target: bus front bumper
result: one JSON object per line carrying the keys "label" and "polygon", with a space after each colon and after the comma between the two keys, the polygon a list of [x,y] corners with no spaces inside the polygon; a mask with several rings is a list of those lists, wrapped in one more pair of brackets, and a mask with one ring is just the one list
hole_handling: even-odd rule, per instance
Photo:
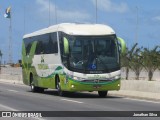
{"label": "bus front bumper", "polygon": [[115,90],[119,90],[120,88],[120,79],[107,82],[99,83],[91,82],[93,83],[89,82],[82,82],[70,79],[69,81],[68,79],[68,88],[67,86],[68,90],[66,91],[102,91]]}

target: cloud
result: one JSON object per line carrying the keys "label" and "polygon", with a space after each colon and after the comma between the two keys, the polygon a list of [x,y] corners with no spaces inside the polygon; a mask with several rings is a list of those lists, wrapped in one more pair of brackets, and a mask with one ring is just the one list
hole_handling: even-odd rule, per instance
{"label": "cloud", "polygon": [[157,17],[153,17],[152,20],[156,21],[160,21],[160,16],[155,16]]}
{"label": "cloud", "polygon": [[[118,4],[119,3],[115,3],[110,0],[97,0],[97,5],[98,9],[102,10],[103,11],[110,12],[114,12],[123,13],[127,11],[128,9],[128,5],[127,4],[122,2]],[[96,6],[96,0],[91,0],[94,5]]]}
{"label": "cloud", "polygon": [[[74,22],[81,22],[88,21],[91,17],[90,15],[85,12],[79,11],[72,9],[74,10],[69,10],[61,9],[57,6],[56,5],[57,17],[58,21],[65,22],[65,21]],[[43,13],[45,14],[49,12],[49,1],[47,0],[36,0],[37,5],[39,5],[41,9],[39,11],[42,16],[43,16],[42,12]],[[55,5],[54,3],[50,1],[50,10],[51,14],[55,14]]]}

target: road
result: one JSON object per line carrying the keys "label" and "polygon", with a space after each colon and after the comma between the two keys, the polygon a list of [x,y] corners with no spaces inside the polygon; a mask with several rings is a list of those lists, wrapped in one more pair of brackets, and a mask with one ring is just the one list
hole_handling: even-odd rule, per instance
{"label": "road", "polygon": [[[128,98],[113,96],[110,95],[106,98],[99,98],[97,94],[91,93],[69,93],[64,97],[60,97],[58,96],[56,91],[54,90],[47,90],[43,93],[34,93],[30,92],[30,88],[29,86],[21,85],[17,85],[6,83],[0,83],[0,111],[160,111],[160,102],[143,100],[137,99]],[[96,120],[98,119],[103,120],[107,120],[103,117],[97,118],[92,117],[88,117],[87,120]],[[150,120],[151,118],[142,117],[141,120]],[[64,117],[56,117],[55,119],[59,120],[63,119],[65,118]],[[133,117],[132,118],[128,118],[124,117],[126,118],[121,118],[122,119],[122,120],[129,119],[133,120]],[[68,119],[69,120],[76,119],[68,117],[64,119]],[[111,120],[116,119],[111,117],[107,118],[107,119]],[[159,118],[153,118],[151,119],[159,120]],[[41,118],[44,119],[53,119],[51,118]],[[75,118],[77,119],[81,120],[82,118]],[[134,118],[134,119],[139,120],[139,118]],[[120,118],[115,118],[119,120]]]}

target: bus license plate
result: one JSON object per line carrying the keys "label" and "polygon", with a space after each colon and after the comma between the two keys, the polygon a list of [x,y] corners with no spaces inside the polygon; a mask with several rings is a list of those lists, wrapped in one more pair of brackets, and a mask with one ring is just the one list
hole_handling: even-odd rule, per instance
{"label": "bus license plate", "polygon": [[94,88],[100,88],[102,86],[100,85],[93,85]]}

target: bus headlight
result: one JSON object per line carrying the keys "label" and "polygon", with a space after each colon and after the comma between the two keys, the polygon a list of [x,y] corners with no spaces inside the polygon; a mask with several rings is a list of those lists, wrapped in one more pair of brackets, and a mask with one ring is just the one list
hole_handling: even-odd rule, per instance
{"label": "bus headlight", "polygon": [[75,80],[79,80],[77,79],[79,78],[74,76],[73,79]]}
{"label": "bus headlight", "polygon": [[114,77],[117,81],[118,78],[119,80],[120,78],[122,76],[118,75]]}
{"label": "bus headlight", "polygon": [[112,77],[111,80],[117,80],[121,78],[121,76],[119,75]]}
{"label": "bus headlight", "polygon": [[84,79],[82,78],[71,75],[68,74],[66,77],[67,81],[70,77],[70,79],[81,81]]}
{"label": "bus headlight", "polygon": [[74,76],[73,79],[75,80],[82,81],[84,79],[79,77]]}

